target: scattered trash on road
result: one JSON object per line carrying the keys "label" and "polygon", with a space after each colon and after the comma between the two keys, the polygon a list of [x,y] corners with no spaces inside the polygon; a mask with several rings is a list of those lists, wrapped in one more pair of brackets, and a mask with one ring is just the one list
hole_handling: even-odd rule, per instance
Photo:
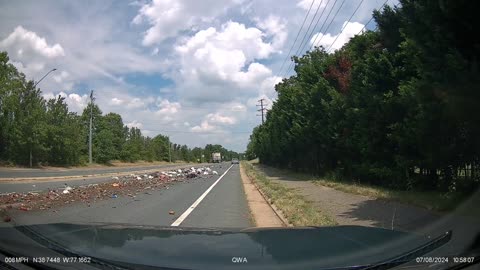
{"label": "scattered trash on road", "polygon": [[67,194],[70,193],[71,190],[73,190],[73,188],[69,186],[66,186],[63,191],[63,194]]}
{"label": "scattered trash on road", "polygon": [[175,215],[175,211],[171,210],[169,212],[170,215]]}
{"label": "scattered trash on road", "polygon": [[11,221],[11,217],[9,216],[4,216],[3,221],[6,222],[10,222]]}
{"label": "scattered trash on road", "polygon": [[[16,192],[0,194],[0,206],[8,211],[16,209],[21,211],[42,210],[48,210],[56,213],[55,207],[79,202],[84,203],[90,207],[92,203],[107,199],[118,198],[122,196],[127,196],[132,198],[136,198],[135,194],[142,193],[148,195],[153,195],[152,191],[161,189],[168,190],[170,183],[178,182],[182,182],[186,180],[207,179],[219,173],[208,166],[201,166],[199,167],[189,167],[166,171],[151,172],[140,174],[132,174],[121,176],[113,176],[110,181],[100,183],[79,185],[74,188],[65,183],[63,187],[49,189],[45,191],[17,193]],[[31,187],[37,187],[34,183]]]}

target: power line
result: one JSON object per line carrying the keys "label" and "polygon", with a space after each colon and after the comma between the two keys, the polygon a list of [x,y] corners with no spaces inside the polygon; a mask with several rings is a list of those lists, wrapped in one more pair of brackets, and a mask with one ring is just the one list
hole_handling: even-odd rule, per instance
{"label": "power line", "polygon": [[[321,33],[321,32],[323,28],[323,27],[327,21],[329,16],[330,16],[331,11],[332,11],[336,4],[337,0],[336,0],[333,5],[324,21],[323,21],[322,25],[319,30],[318,32]],[[316,35],[314,40],[311,46],[310,45],[310,50],[311,50],[313,45],[318,37],[318,35]],[[327,7],[330,1],[331,0],[328,0],[326,7]],[[326,9],[326,8],[323,10],[324,12]],[[322,16],[323,14],[323,13],[322,11]],[[317,22],[318,24],[318,21]]]}
{"label": "power line", "polygon": [[[373,14],[372,16],[369,20],[357,34],[357,35],[360,34],[373,19]],[[381,10],[386,4],[389,0],[386,0],[380,8],[379,10]]]}
{"label": "power line", "polygon": [[[346,0],[343,0],[339,8],[335,14],[332,18],[330,22],[325,30],[325,33],[328,33],[328,30],[332,24],[334,20],[337,16],[345,1]],[[318,43],[320,43],[323,38],[325,35],[324,33],[320,39]],[[315,43],[312,43],[312,47],[314,44]],[[333,8],[332,9],[333,11]],[[318,38],[318,35],[317,36]]]}
{"label": "power line", "polygon": [[[372,16],[363,27],[356,35],[357,35],[364,31],[367,25],[373,20],[373,16]],[[294,63],[292,63],[289,67],[284,77],[292,70]],[[349,19],[349,22],[353,16],[356,12],[361,4],[361,2],[355,11]],[[380,8],[380,10],[384,7],[389,0],[386,0],[382,5]],[[341,8],[339,8],[336,13],[336,14],[332,19],[331,21],[332,23],[335,17],[338,13],[340,9]],[[334,41],[329,47],[329,51],[333,44],[338,38],[339,34]],[[346,26],[346,23],[345,25],[341,31],[343,32]],[[334,3],[330,12],[334,9],[333,8],[334,5],[335,7],[335,3]],[[315,44],[315,39],[314,41],[311,45]],[[327,15],[327,19],[329,16],[330,15]],[[344,2],[343,0],[342,4],[343,6],[343,2]],[[321,41],[320,39],[319,43]],[[363,3],[363,0],[362,1]],[[328,27],[327,28],[328,30]],[[322,37],[323,39],[323,36]],[[328,53],[328,50],[327,51]]]}
{"label": "power line", "polygon": [[[330,15],[334,9],[338,0],[335,0],[335,1],[323,23],[321,27],[318,32],[318,33],[322,33],[323,31],[322,32],[323,27],[328,20],[328,19],[330,16]],[[317,34],[310,47],[310,51],[313,48],[319,35]],[[328,29],[330,25],[333,20],[332,18],[332,20],[328,26],[327,27],[325,31],[325,33]],[[342,5],[341,5],[336,14],[338,14],[338,11],[342,7],[343,3],[342,1]],[[319,42],[320,42],[324,35],[322,35],[322,36]],[[334,18],[336,15],[333,17]]]}
{"label": "power line", "polygon": [[[320,19],[323,15],[325,11],[328,7],[328,2],[329,4],[330,0],[328,0],[327,5],[326,3],[325,9],[323,9],[321,16],[320,16],[310,34],[308,34],[308,29],[307,32],[308,36],[310,37],[313,33],[315,29],[316,25],[317,26]],[[299,53],[303,52],[303,51],[305,47],[308,43],[308,41],[307,39],[304,45],[303,43],[303,39],[301,45],[299,49],[301,49],[296,52],[296,55],[299,55]],[[286,73],[287,75],[294,67],[295,63],[293,62],[292,62],[288,69]],[[325,20],[325,22],[328,18],[335,5],[338,0],[335,0],[334,4],[333,5],[330,10],[330,11]],[[324,24],[323,22],[322,26]],[[319,6],[320,8],[320,5]],[[318,12],[318,9],[317,10]],[[313,23],[313,20],[312,21]]]}
{"label": "power line", "polygon": [[278,73],[281,74],[284,66],[287,60],[290,56],[290,54],[295,45],[302,30],[310,12],[313,5],[315,1],[316,0],[312,0],[312,2],[308,10],[300,28],[295,38],[294,42],[290,48],[288,53],[285,58]]}
{"label": "power line", "polygon": [[[265,106],[267,105],[265,104],[264,103],[265,99],[261,98],[263,99],[258,100],[260,103],[260,105],[256,105],[260,107],[259,111],[258,109],[257,111],[261,112],[262,122],[263,125],[264,123],[264,115],[266,110]],[[259,116],[261,115],[256,115]]]}
{"label": "power line", "polygon": [[[295,54],[296,55],[298,55],[301,51],[302,45],[311,27],[311,26],[317,15],[320,7],[321,7],[321,2],[320,2],[311,21],[310,22],[308,27],[303,37],[299,47]],[[282,77],[286,76],[287,75],[289,71],[287,70],[286,74],[283,76]]]}
{"label": "power line", "polygon": [[328,53],[329,51],[333,46],[339,37],[343,32],[348,24],[356,13],[360,7],[364,0],[361,0],[356,8],[352,14],[342,28],[341,31],[336,37],[332,43],[331,43],[326,51]]}

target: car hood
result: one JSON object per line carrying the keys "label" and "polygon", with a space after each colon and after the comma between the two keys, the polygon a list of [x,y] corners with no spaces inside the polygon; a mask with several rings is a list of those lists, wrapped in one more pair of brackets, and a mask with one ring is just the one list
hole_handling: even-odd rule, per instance
{"label": "car hood", "polygon": [[284,228],[220,229],[207,229],[168,227],[136,226],[121,224],[49,224],[42,225],[18,226],[14,228],[0,228],[0,242],[12,248],[25,255],[35,256],[39,245],[29,245],[7,230],[16,230],[25,236],[24,238],[64,254],[75,254],[89,256],[110,262],[116,265],[141,267],[150,266],[180,269],[331,269],[370,265],[394,259],[401,255],[417,250],[423,246],[432,244],[431,238],[410,233],[377,228],[354,226]]}

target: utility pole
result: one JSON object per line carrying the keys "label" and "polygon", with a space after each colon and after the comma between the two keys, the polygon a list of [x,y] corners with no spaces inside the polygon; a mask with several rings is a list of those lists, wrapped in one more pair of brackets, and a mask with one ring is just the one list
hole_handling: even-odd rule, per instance
{"label": "utility pole", "polygon": [[171,163],[172,162],[171,155],[171,143],[169,140],[169,162]]}
{"label": "utility pole", "polygon": [[[33,159],[32,146],[33,142],[30,144],[29,155],[29,163],[30,169],[33,165]],[[56,71],[58,69],[54,68],[53,69],[47,72],[40,80],[35,83],[34,84],[33,88],[36,89],[36,86],[46,77],[52,72]],[[36,136],[35,132],[33,132],[33,136],[34,138],[31,140],[33,141],[35,137]],[[30,111],[28,111],[29,116],[30,115]]]}
{"label": "utility pole", "polygon": [[94,99],[93,94],[93,90],[91,90],[90,101],[90,116],[89,133],[89,163],[92,164],[92,133],[93,115],[93,105]]}
{"label": "utility pole", "polygon": [[[266,104],[264,103],[265,99],[261,98],[263,99],[257,100],[261,103],[256,105],[256,106],[261,108],[257,110],[257,111],[261,112],[262,122],[263,125],[264,123],[264,117],[265,119],[264,115],[266,111],[266,107],[265,109]],[[259,116],[261,115],[256,115]]]}

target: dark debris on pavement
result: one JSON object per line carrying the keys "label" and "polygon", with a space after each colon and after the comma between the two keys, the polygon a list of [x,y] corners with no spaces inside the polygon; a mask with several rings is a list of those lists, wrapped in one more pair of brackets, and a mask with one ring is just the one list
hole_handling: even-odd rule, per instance
{"label": "dark debris on pavement", "polygon": [[[83,185],[76,187],[70,187],[66,182],[64,188],[54,189],[50,189],[46,191],[40,192],[9,193],[0,195],[0,210],[5,212],[11,209],[15,209],[23,211],[42,210],[49,210],[56,212],[54,208],[59,206],[76,203],[83,203],[89,206],[97,201],[108,199],[114,199],[124,195],[134,199],[139,193],[152,194],[148,191],[159,189],[168,189],[168,184],[176,182],[182,182],[186,180],[208,178],[219,173],[208,167],[204,167],[194,168],[194,167],[168,171],[160,171],[141,175],[133,174],[126,176],[116,177],[112,177],[111,181],[95,184]],[[4,222],[10,222],[10,217],[4,218]]]}

